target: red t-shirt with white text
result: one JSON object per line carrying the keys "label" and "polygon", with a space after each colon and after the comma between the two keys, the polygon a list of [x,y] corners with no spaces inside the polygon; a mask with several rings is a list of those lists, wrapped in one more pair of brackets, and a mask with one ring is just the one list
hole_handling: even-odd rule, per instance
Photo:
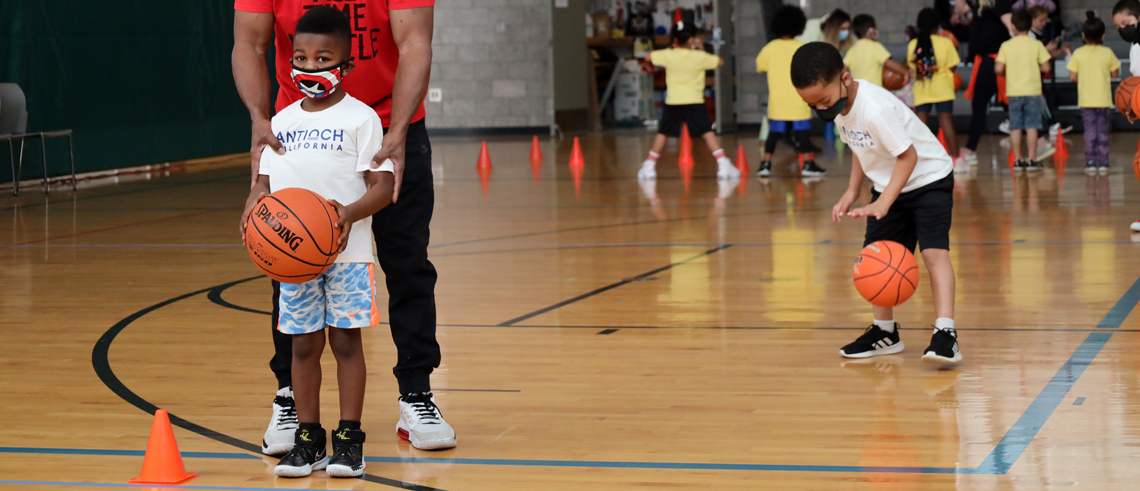
{"label": "red t-shirt with white text", "polygon": [[[343,80],[341,85],[346,92],[374,109],[386,128],[390,123],[394,78],[400,56],[391,31],[389,11],[434,6],[435,0],[235,0],[234,10],[256,13],[273,13],[275,20],[276,75],[280,88],[275,105],[278,112],[303,97],[291,77],[292,40],[297,22],[307,9],[317,5],[329,5],[343,11],[349,19],[353,35],[351,54],[357,68]],[[416,122],[425,117],[422,101],[411,121]]]}

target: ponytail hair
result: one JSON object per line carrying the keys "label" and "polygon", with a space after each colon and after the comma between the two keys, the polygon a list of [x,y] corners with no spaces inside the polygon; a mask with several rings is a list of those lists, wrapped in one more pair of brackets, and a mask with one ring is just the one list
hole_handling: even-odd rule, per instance
{"label": "ponytail hair", "polygon": [[916,25],[917,30],[915,38],[916,42],[913,57],[916,62],[917,79],[927,79],[933,76],[937,68],[932,39],[931,38],[940,25],[940,19],[936,11],[931,8],[923,8],[918,15]]}
{"label": "ponytail hair", "polygon": [[1086,11],[1087,18],[1082,27],[1082,32],[1087,42],[1095,44],[1101,44],[1105,35],[1106,27],[1103,21],[1096,17],[1094,11]]}

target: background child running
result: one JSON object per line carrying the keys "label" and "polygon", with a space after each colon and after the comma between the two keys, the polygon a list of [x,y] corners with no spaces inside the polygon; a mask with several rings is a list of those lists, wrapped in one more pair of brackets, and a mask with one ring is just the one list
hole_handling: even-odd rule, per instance
{"label": "background child running", "polygon": [[960,60],[957,50],[951,40],[936,34],[940,23],[940,17],[933,8],[925,8],[919,12],[916,23],[917,30],[916,37],[909,42],[907,49],[907,63],[915,73],[915,80],[913,85],[915,112],[920,120],[925,124],[932,110],[937,110],[940,127],[947,143],[949,154],[954,160],[955,172],[967,172],[970,166],[960,155],[953,123],[953,105],[956,98],[953,73]]}
{"label": "background child running", "polygon": [[811,110],[798,96],[791,82],[790,72],[791,60],[795,52],[803,43],[794,39],[803,32],[807,21],[804,12],[800,8],[790,5],[783,5],[777,9],[772,18],[771,32],[778,38],[771,41],[761,50],[756,59],[757,73],[767,73],[769,96],[768,106],[769,132],[765,145],[763,158],[757,173],[759,177],[771,176],[771,159],[779,140],[790,132],[794,135],[793,141],[803,163],[802,176],[823,176],[827,171],[816,164],[810,140]]}
{"label": "background child running", "polygon": [[1073,52],[1067,67],[1070,72],[1070,80],[1078,84],[1078,102],[1084,126],[1085,151],[1086,155],[1086,174],[1107,174],[1109,165],[1109,145],[1108,136],[1110,128],[1109,120],[1113,104],[1111,86],[1111,79],[1118,76],[1121,63],[1110,49],[1102,45],[1105,32],[1105,25],[1092,11],[1088,11],[1086,20],[1082,27],[1082,35],[1085,45]]}
{"label": "background child running", "polygon": [[890,53],[877,39],[878,30],[875,19],[867,14],[859,14],[853,19],[852,26],[855,35],[858,39],[850,48],[844,58],[844,62],[854,78],[866,80],[878,86],[882,86],[882,72],[884,67],[904,77],[904,82],[910,78],[910,70],[902,64],[891,59]]}
{"label": "background child running", "polygon": [[706,143],[718,164],[717,178],[730,179],[739,177],[739,173],[721,147],[712,127],[704,101],[706,71],[722,66],[723,59],[689,45],[696,28],[690,23],[680,22],[675,23],[672,35],[673,46],[667,49],[654,51],[646,55],[645,60],[666,69],[667,94],[663,116],[651,150],[638,173],[639,180],[650,180],[656,178],[655,166],[668,138],[680,137],[682,125],[686,125],[691,135],[699,135]]}
{"label": "background child running", "polygon": [[[249,193],[241,223],[243,243],[248,216],[269,192],[292,187],[308,189],[324,197],[337,209],[340,253],[332,266],[319,277],[305,283],[281,284],[279,331],[292,336],[292,382],[298,423],[293,446],[273,470],[278,477],[303,477],[323,468],[333,477],[360,477],[364,469],[362,446],[365,440],[361,419],[367,374],[360,329],[380,324],[375,295],[371,229],[371,216],[392,202],[394,181],[392,161],[387,161],[378,169],[370,169],[372,157],[380,150],[383,137],[382,122],[372,108],[345,93],[338,85],[356,66],[350,56],[352,35],[349,20],[339,9],[318,5],[299,18],[293,39],[292,78],[305,97],[283,109],[270,120],[274,134],[305,134],[318,143],[325,138],[336,145],[295,146],[282,155],[275,152],[262,152],[258,179]],[[320,422],[321,357],[326,344],[326,336],[337,363],[340,421],[333,437],[333,457],[326,456],[327,435]]]}
{"label": "background child running", "polygon": [[[1015,171],[1041,170],[1041,165],[1037,160],[1037,143],[1038,133],[1042,128],[1042,112],[1044,105],[1042,94],[1042,80],[1041,73],[1049,72],[1050,55],[1042,43],[1028,36],[1032,23],[1031,14],[1025,10],[1017,10],[1012,13],[1012,22],[1015,33],[1014,37],[1002,43],[995,61],[995,73],[1006,76],[1006,93],[1009,100],[1010,122],[1010,141],[1016,161]],[[1027,149],[1027,156],[1021,152],[1022,132],[1024,130]]]}
{"label": "background child running", "polygon": [[[955,363],[961,360],[953,318],[956,281],[949,253],[949,234],[952,218],[954,180],[951,159],[928,127],[894,95],[882,88],[856,80],[846,71],[838,50],[825,43],[808,43],[795,52],[791,69],[793,83],[802,99],[813,106],[824,120],[834,119],[842,139],[852,150],[852,169],[848,190],[833,208],[833,221],[840,221],[842,216],[867,217],[865,244],[881,240],[895,241],[912,250],[919,244],[922,248],[922,256],[929,273],[936,315],[934,334],[922,357],[924,361],[936,363]],[[901,352],[904,348],[891,308],[874,306],[874,321],[860,337],[840,350],[841,357],[860,358]],[[861,192],[865,177],[874,183],[872,203],[854,210],[849,210]]]}

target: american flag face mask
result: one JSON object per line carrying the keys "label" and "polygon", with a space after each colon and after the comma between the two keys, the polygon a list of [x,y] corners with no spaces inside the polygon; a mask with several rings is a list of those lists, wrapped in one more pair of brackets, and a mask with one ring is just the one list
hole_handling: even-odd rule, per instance
{"label": "american flag face mask", "polygon": [[314,70],[306,70],[293,65],[291,75],[299,90],[308,97],[316,99],[323,98],[334,92],[336,88],[342,80],[342,67],[348,60],[330,68]]}

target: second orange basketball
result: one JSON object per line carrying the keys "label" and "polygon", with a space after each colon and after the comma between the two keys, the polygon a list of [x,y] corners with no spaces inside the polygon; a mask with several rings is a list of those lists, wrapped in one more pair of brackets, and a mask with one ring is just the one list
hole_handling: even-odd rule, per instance
{"label": "second orange basketball", "polygon": [[915,257],[906,247],[899,243],[891,241],[878,241],[866,246],[857,257],[853,267],[853,278],[856,288],[862,296],[874,305],[882,307],[894,307],[904,302],[912,296],[919,282],[920,275]]}

